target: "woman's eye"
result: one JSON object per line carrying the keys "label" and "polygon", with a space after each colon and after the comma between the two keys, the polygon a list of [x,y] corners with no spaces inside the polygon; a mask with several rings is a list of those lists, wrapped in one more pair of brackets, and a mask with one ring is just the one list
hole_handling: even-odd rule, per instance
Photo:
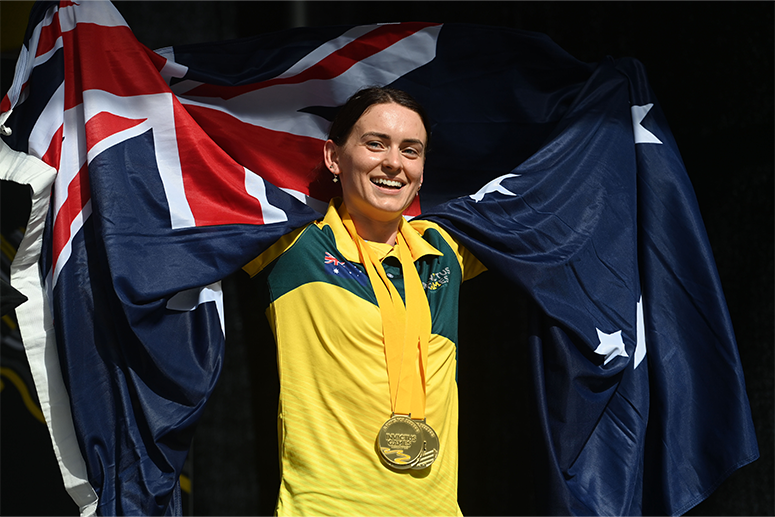
{"label": "woman's eye", "polygon": [[413,157],[419,156],[419,152],[416,149],[412,148],[405,148],[403,151],[403,153]]}
{"label": "woman's eye", "polygon": [[381,142],[377,141],[371,141],[366,143],[367,146],[373,149],[379,149],[383,147]]}

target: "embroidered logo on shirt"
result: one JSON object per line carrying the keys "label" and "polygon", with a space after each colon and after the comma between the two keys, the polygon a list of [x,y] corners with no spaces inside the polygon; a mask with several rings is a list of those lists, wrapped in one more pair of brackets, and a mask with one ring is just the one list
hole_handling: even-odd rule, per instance
{"label": "embroidered logo on shirt", "polygon": [[431,273],[429,276],[428,281],[423,283],[423,287],[425,290],[434,291],[444,286],[449,283],[450,268],[446,267],[441,271],[435,273]]}
{"label": "embroidered logo on shirt", "polygon": [[324,269],[327,273],[345,278],[349,278],[356,281],[363,286],[368,286],[368,277],[355,266],[344,261],[338,259],[329,252],[325,252],[323,261]]}

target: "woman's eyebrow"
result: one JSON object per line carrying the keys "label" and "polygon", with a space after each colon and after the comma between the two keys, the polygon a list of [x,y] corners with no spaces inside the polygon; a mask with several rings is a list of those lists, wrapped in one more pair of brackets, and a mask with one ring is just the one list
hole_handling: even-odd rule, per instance
{"label": "woman's eyebrow", "polygon": [[[390,136],[386,134],[377,132],[367,132],[362,135],[362,139],[370,137],[374,137],[383,139],[390,140]],[[424,148],[424,143],[419,139],[404,139],[401,144],[417,144]]]}
{"label": "woman's eyebrow", "polygon": [[377,132],[367,132],[363,134],[361,138],[374,137],[390,140],[390,136],[386,134]]}
{"label": "woman's eyebrow", "polygon": [[401,142],[404,144],[416,144],[422,147],[424,147],[424,143],[419,139],[406,139]]}

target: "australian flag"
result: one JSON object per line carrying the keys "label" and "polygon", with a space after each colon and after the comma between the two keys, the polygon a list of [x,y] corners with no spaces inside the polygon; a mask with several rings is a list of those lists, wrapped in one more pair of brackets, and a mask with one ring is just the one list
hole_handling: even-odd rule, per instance
{"label": "australian flag", "polygon": [[179,478],[196,423],[220,373],[225,341],[220,282],[282,236],[318,217],[336,188],[320,178],[321,151],[332,115],[358,88],[388,84],[409,92],[427,108],[432,122],[432,141],[422,194],[406,215],[430,218],[445,226],[486,264],[528,294],[538,308],[529,343],[544,462],[546,514],[681,514],[700,502],[733,471],[759,457],[734,334],[695,198],[675,143],[640,63],[630,58],[582,64],[540,34],[488,27],[415,23],[295,29],[237,41],[149,50],[139,42],[110,3],[61,1],[35,4],[12,86],[0,105],[0,121],[5,127],[0,164],[3,178],[30,185],[34,203],[29,224],[13,267],[12,284],[30,299],[17,310],[23,338],[66,487],[84,514],[180,514]]}

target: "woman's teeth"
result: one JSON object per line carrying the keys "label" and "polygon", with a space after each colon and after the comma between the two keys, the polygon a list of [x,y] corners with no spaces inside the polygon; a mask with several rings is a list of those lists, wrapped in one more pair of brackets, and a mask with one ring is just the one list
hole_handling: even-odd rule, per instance
{"label": "woman's teeth", "polygon": [[377,185],[386,187],[400,189],[404,184],[396,180],[392,180],[381,178],[377,179],[373,179],[372,182]]}

